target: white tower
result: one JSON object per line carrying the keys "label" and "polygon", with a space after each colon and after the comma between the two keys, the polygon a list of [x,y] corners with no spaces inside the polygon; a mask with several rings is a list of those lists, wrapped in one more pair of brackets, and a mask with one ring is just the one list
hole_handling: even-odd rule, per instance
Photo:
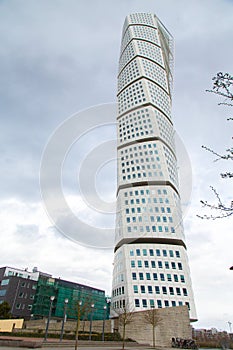
{"label": "white tower", "polygon": [[191,320],[197,320],[196,315],[182,223],[182,217],[179,192],[173,126],[171,118],[171,94],[173,54],[172,50],[173,38],[156,16],[152,14],[140,13],[127,16],[123,29],[118,80],[118,170],[117,209],[114,265],[112,295],[112,307],[115,311],[126,306],[129,310],[139,311],[149,308],[171,307],[185,304],[189,306]]}

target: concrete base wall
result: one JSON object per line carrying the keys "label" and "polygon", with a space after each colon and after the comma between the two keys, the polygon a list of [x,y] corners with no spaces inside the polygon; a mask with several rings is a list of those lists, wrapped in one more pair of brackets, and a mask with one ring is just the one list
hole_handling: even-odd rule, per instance
{"label": "concrete base wall", "polygon": [[[155,336],[156,346],[161,347],[171,347],[171,341],[172,337],[178,337],[188,339],[192,338],[192,330],[190,324],[188,306],[180,306],[178,307],[163,308],[157,310],[158,315],[161,320],[155,329]],[[136,312],[132,314],[132,322],[126,326],[126,339],[129,338],[141,344],[148,344],[153,345],[153,330],[152,325],[148,324],[145,319],[146,310],[144,311]],[[105,321],[105,332],[109,333],[114,331],[118,331],[122,337],[123,329],[121,325],[119,325],[118,318]],[[24,322],[26,327],[25,331],[31,331],[39,329],[43,331],[45,330],[47,320],[28,321]],[[53,332],[60,333],[61,329],[61,321],[54,320],[50,320],[49,332]],[[103,321],[92,321],[92,332],[102,333]],[[65,324],[64,331],[75,332],[76,321],[67,321]],[[89,321],[80,321],[80,330],[89,333],[90,325]]]}
{"label": "concrete base wall", "polygon": [[[178,306],[180,307],[175,307],[158,309],[158,315],[161,320],[159,324],[155,327],[155,345],[159,347],[171,347],[171,343],[172,337],[178,337],[188,339],[192,338],[192,330],[190,325],[189,314],[187,306]],[[152,325],[147,323],[145,319],[145,315],[147,311],[141,311],[133,314],[132,322],[126,326],[126,338],[129,338],[141,343],[153,345],[153,329]],[[119,325],[119,331],[122,336],[123,327]]]}

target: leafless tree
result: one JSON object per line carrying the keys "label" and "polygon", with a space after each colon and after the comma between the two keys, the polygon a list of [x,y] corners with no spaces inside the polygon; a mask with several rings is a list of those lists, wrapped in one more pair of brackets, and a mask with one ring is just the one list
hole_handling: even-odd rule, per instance
{"label": "leafless tree", "polygon": [[144,313],[144,318],[146,323],[151,325],[152,327],[153,344],[153,348],[155,348],[155,330],[158,325],[162,322],[162,318],[159,316],[158,311],[159,313],[158,309],[153,308],[148,310]]}
{"label": "leafless tree", "polygon": [[122,327],[122,349],[125,349],[125,343],[126,329],[127,325],[128,325],[133,322],[133,313],[128,305],[126,305],[114,311],[119,315],[119,317],[118,321],[120,326]]}
{"label": "leafless tree", "polygon": [[80,296],[74,298],[72,301],[72,306],[73,316],[74,314],[76,318],[75,337],[75,350],[79,349],[78,348],[79,331],[80,325],[80,321],[86,318],[91,309],[91,305],[93,302],[92,298],[89,296],[82,296],[82,294],[78,295]]}
{"label": "leafless tree", "polygon": [[[218,95],[224,99],[218,104],[220,105],[233,106],[233,93],[231,90],[233,86],[233,78],[230,74],[226,73],[219,72],[218,74],[211,79],[214,81],[213,86],[211,90],[205,90]],[[228,203],[224,203],[221,198],[220,195],[215,188],[211,185],[211,189],[215,197],[216,201],[214,204],[207,202],[209,201],[201,200],[202,206],[214,210],[214,215],[196,215],[202,219],[211,219],[215,220],[216,219],[228,217],[233,215],[233,200]],[[233,148],[227,148],[225,154],[220,154],[208,147],[202,145],[202,148],[216,156],[215,162],[222,160],[228,160],[233,161]],[[220,174],[223,179],[229,179],[233,178],[233,172],[228,171]],[[233,120],[232,116],[226,119],[231,121]]]}

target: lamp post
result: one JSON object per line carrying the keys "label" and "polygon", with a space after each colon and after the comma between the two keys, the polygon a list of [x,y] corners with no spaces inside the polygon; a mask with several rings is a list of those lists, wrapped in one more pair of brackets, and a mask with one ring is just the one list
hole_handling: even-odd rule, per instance
{"label": "lamp post", "polygon": [[91,308],[90,323],[90,327],[89,336],[89,340],[91,340],[92,334],[92,322],[93,316],[94,304],[91,304]]}
{"label": "lamp post", "polygon": [[63,337],[64,329],[64,325],[66,321],[66,318],[67,314],[66,316],[67,305],[69,301],[67,297],[64,301],[64,313],[62,323],[60,338],[60,342],[62,341]]}
{"label": "lamp post", "polygon": [[79,349],[78,348],[78,344],[79,330],[80,321],[81,311],[82,301],[79,301],[77,305],[77,320],[75,334],[75,350]]}
{"label": "lamp post", "polygon": [[47,341],[48,332],[49,326],[51,315],[52,310],[53,302],[55,298],[55,296],[51,296],[50,299],[50,304],[49,313],[47,321],[45,334],[44,341]]}
{"label": "lamp post", "polygon": [[104,309],[103,321],[102,336],[102,341],[104,341],[105,329],[105,325],[106,313],[107,307],[105,304]]}

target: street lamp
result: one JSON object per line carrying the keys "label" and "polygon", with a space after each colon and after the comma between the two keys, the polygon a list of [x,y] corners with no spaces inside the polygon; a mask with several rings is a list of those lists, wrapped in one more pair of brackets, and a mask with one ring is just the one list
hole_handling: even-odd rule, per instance
{"label": "street lamp", "polygon": [[50,304],[49,313],[47,321],[45,334],[44,341],[47,341],[48,332],[49,326],[51,315],[52,310],[53,302],[55,298],[55,296],[51,296],[50,299]]}
{"label": "street lamp", "polygon": [[106,314],[107,307],[105,304],[104,309],[103,321],[102,336],[102,341],[104,341],[105,328],[105,324]]}
{"label": "street lamp", "polygon": [[63,337],[64,329],[64,325],[66,321],[66,318],[67,314],[66,316],[67,305],[69,301],[67,297],[64,301],[64,313],[62,323],[62,325],[60,337],[60,342],[62,341]]}
{"label": "street lamp", "polygon": [[93,316],[94,304],[91,304],[91,308],[90,323],[90,327],[89,336],[89,340],[91,340],[92,334],[92,322]]}
{"label": "street lamp", "polygon": [[82,301],[79,301],[77,305],[77,320],[75,334],[75,350],[79,349],[78,348],[78,344],[79,330],[80,321],[81,311]]}

